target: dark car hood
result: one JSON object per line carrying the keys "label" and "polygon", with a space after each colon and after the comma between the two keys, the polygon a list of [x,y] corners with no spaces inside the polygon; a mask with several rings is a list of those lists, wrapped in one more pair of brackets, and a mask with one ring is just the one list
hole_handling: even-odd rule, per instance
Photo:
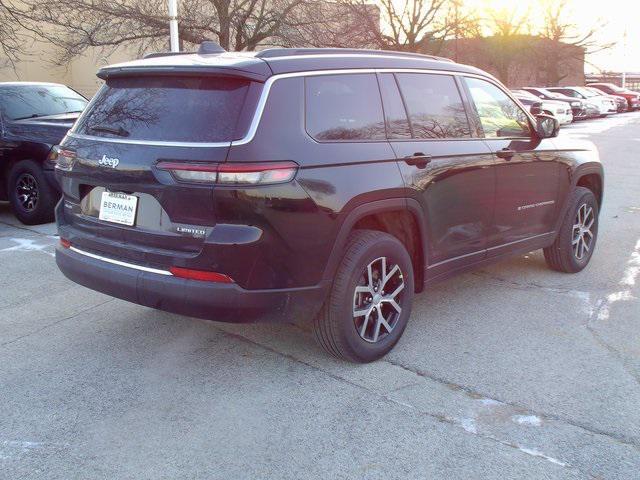
{"label": "dark car hood", "polygon": [[14,140],[29,141],[51,144],[58,144],[66,134],[80,115],[79,113],[69,113],[14,121],[7,123],[7,136]]}

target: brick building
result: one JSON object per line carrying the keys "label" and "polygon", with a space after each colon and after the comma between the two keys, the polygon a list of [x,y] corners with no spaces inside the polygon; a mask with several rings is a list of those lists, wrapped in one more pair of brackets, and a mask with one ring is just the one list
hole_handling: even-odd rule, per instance
{"label": "brick building", "polygon": [[491,73],[511,88],[529,86],[584,85],[585,79],[584,69],[585,53],[583,48],[530,35],[515,35],[508,37],[495,36],[480,38],[450,40],[445,43],[439,54],[458,62],[475,66]]}

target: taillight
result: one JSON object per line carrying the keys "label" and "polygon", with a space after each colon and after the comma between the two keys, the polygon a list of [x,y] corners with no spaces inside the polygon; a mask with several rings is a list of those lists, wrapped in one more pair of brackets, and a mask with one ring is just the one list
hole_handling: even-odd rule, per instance
{"label": "taillight", "polygon": [[183,181],[201,183],[216,183],[218,164],[193,163],[179,162],[163,162],[165,161],[157,163],[157,168],[171,172],[174,177],[179,181]]}
{"label": "taillight", "polygon": [[60,243],[61,247],[65,248],[69,248],[71,247],[71,243],[69,240],[62,238],[60,238]]}
{"label": "taillight", "polygon": [[233,283],[233,280],[227,275],[215,272],[206,271],[189,269],[178,267],[171,267],[169,270],[171,274],[177,277],[194,280],[222,283]]}
{"label": "taillight", "polygon": [[58,148],[57,152],[55,168],[65,171],[71,171],[75,162],[76,157],[76,153],[74,151]]}
{"label": "taillight", "polygon": [[58,156],[60,149],[59,145],[54,145],[51,149],[48,155],[47,154],[46,162],[51,168],[55,168],[57,161]]}
{"label": "taillight", "polygon": [[295,162],[288,161],[284,162],[242,163],[229,163],[221,164],[176,162],[162,161],[157,164],[157,168],[168,171],[179,181],[201,183],[212,183],[224,185],[259,185],[283,183],[291,181],[295,176],[298,166]]}

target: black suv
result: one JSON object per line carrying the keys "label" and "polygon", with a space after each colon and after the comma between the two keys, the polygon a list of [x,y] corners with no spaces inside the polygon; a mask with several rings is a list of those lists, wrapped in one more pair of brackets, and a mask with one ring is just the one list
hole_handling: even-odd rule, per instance
{"label": "black suv", "polygon": [[16,217],[25,224],[38,224],[52,221],[54,217],[54,209],[60,195],[54,174],[56,150],[52,148],[60,142],[86,105],[88,100],[65,85],[47,83],[13,82],[0,84],[0,200],[8,200]]}
{"label": "black suv", "polygon": [[595,247],[604,173],[595,148],[588,142],[557,138],[558,126],[554,117],[529,115],[497,80],[480,70],[433,57],[378,51],[275,49],[254,53],[205,53],[150,58],[104,68],[97,74],[107,82],[64,140],[56,168],[64,193],[56,213],[61,242],[56,254],[58,266],[73,281],[121,299],[172,312],[221,321],[313,319],[317,341],[331,354],[357,362],[373,361],[388,352],[399,339],[409,320],[414,294],[440,279],[510,256],[543,248],[549,265],[559,271],[578,272],[587,265]]}

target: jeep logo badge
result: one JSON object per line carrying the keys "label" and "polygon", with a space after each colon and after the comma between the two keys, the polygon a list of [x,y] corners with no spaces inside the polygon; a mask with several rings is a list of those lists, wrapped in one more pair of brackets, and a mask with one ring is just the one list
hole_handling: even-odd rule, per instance
{"label": "jeep logo badge", "polygon": [[115,169],[118,165],[120,161],[118,158],[110,158],[105,155],[104,154],[102,158],[98,160],[98,164],[101,166],[106,166]]}

